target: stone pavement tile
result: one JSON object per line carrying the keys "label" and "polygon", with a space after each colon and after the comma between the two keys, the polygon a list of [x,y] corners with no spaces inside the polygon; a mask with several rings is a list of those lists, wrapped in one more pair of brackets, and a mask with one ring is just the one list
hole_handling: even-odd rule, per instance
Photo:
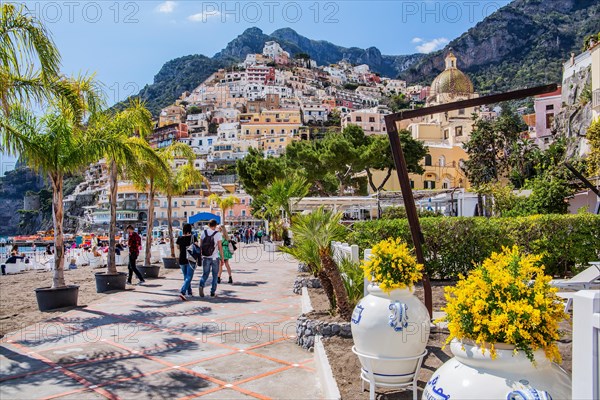
{"label": "stone pavement tile", "polygon": [[210,376],[225,382],[231,383],[242,380],[284,367],[285,365],[266,359],[243,353],[233,354],[186,367],[198,373]]}
{"label": "stone pavement tile", "polygon": [[275,323],[285,318],[281,316],[262,313],[254,313],[253,311],[249,311],[249,312],[243,315],[236,315],[225,318],[217,320],[220,322],[225,322],[227,326],[227,329],[234,329],[237,327],[249,327],[258,325],[266,323]]}
{"label": "stone pavement tile", "polygon": [[258,379],[247,382],[239,385],[240,388],[246,389],[274,399],[310,399],[310,400],[322,398],[320,389],[316,383],[315,373],[301,368],[292,368],[281,372]]}
{"label": "stone pavement tile", "polygon": [[38,398],[42,398],[83,388],[83,385],[67,376],[59,371],[50,371],[32,375],[18,379],[5,381],[0,386],[0,399],[24,399],[28,400]]}
{"label": "stone pavement tile", "polygon": [[255,399],[255,398],[234,390],[226,388],[220,390],[203,395],[198,398],[203,399],[227,400],[234,400],[241,399],[239,400],[248,399]]}
{"label": "stone pavement tile", "polygon": [[192,350],[173,351],[154,354],[153,356],[157,357],[166,362],[176,365],[185,365],[206,359],[221,356],[236,351],[227,348],[208,343],[204,343],[201,339],[198,342],[198,347]]}
{"label": "stone pavement tile", "polygon": [[50,367],[45,363],[20,352],[16,349],[7,344],[3,344],[0,348],[0,380],[12,377],[13,376],[45,369]]}
{"label": "stone pavement tile", "polygon": [[67,394],[64,396],[55,397],[55,399],[66,400],[93,400],[106,399],[106,397],[92,390],[84,390],[86,391],[74,392],[76,393]]}
{"label": "stone pavement tile", "polygon": [[116,380],[149,373],[163,369],[168,367],[164,364],[148,359],[139,355],[132,354],[120,358],[96,362],[92,362],[71,366],[66,366],[66,368],[96,385],[102,384]]}
{"label": "stone pavement tile", "polygon": [[58,349],[50,349],[39,352],[38,354],[56,363],[61,365],[74,363],[91,360],[96,360],[106,358],[120,357],[130,353],[129,351],[105,342],[96,342],[92,343],[87,343],[84,345],[77,344],[67,347],[62,347]]}
{"label": "stone pavement tile", "polygon": [[[246,349],[252,347],[258,346],[272,342],[274,339],[274,335],[270,332],[266,332],[250,328],[251,327],[241,327],[240,329],[229,332],[224,332],[216,337],[210,338],[210,342],[223,344],[238,349]],[[280,338],[275,338],[276,340]]]}
{"label": "stone pavement tile", "polygon": [[185,316],[186,317],[167,317],[152,321],[152,325],[160,329],[163,329],[187,335],[192,337],[207,336],[217,334],[223,330],[225,325],[219,322],[213,322],[206,320],[203,318],[193,318]]}
{"label": "stone pavement tile", "polygon": [[172,369],[163,372],[136,379],[118,382],[108,385],[103,388],[123,399],[174,399],[187,396],[219,386],[210,381],[177,369]]}
{"label": "stone pavement tile", "polygon": [[300,363],[312,358],[313,354],[304,350],[291,340],[287,340],[265,346],[264,346],[249,350],[249,351],[291,363]]}
{"label": "stone pavement tile", "polygon": [[162,354],[171,351],[183,351],[196,349],[198,346],[194,338],[186,338],[173,333],[160,331],[158,332],[153,331],[151,332],[140,331],[129,336],[127,340],[123,340],[117,343],[116,344],[132,351],[142,351],[148,354]]}

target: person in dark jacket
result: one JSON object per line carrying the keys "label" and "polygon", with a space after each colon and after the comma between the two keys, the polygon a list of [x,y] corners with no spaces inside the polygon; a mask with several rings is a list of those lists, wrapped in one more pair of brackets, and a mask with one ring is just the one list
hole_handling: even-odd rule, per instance
{"label": "person in dark jacket", "polygon": [[136,233],[132,225],[128,225],[127,229],[129,236],[128,240],[129,256],[129,262],[128,267],[129,273],[127,283],[132,285],[132,276],[134,272],[137,277],[140,285],[146,282],[145,281],[142,275],[136,266],[137,257],[139,256],[139,252],[141,245],[141,238],[137,232]]}
{"label": "person in dark jacket", "polygon": [[197,238],[192,233],[192,227],[189,223],[183,225],[183,235],[177,238],[176,243],[179,248],[179,264],[184,277],[184,282],[180,292],[179,296],[183,301],[187,301],[186,294],[192,296],[191,284],[196,266],[196,264],[188,260],[186,250],[193,243],[197,243]]}

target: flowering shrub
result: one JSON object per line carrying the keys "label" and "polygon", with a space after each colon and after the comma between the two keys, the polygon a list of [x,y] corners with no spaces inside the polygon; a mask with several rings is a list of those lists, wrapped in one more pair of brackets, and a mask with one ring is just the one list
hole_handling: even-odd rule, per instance
{"label": "flowering shrub", "polygon": [[372,248],[372,255],[370,259],[363,262],[362,267],[367,279],[377,283],[382,290],[387,293],[394,289],[399,289],[407,287],[411,287],[422,278],[423,265],[418,263],[406,244],[399,239],[391,238],[381,241]]}
{"label": "flowering shrub", "polygon": [[494,343],[503,343],[515,345],[515,352],[521,349],[533,363],[533,352],[539,349],[544,349],[547,358],[560,363],[561,359],[556,343],[560,334],[558,327],[561,320],[569,317],[564,311],[563,303],[556,294],[557,289],[548,285],[552,277],[544,275],[544,267],[540,264],[541,256],[523,254],[518,246],[510,248],[504,247],[502,253],[494,253],[480,265],[475,268],[466,279],[461,279],[455,287],[446,287],[445,294],[447,305],[443,309],[447,315],[442,319],[447,321],[450,333],[447,343],[454,339],[469,339],[481,346],[483,353],[488,347],[493,360],[496,356]]}

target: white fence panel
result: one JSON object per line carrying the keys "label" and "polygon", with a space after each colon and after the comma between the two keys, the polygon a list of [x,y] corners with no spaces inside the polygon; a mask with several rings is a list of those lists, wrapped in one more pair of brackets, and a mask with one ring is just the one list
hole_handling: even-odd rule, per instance
{"label": "white fence panel", "polygon": [[599,360],[600,338],[600,292],[596,290],[585,290],[577,292],[574,296],[573,313],[572,369],[572,399],[600,399],[600,369]]}

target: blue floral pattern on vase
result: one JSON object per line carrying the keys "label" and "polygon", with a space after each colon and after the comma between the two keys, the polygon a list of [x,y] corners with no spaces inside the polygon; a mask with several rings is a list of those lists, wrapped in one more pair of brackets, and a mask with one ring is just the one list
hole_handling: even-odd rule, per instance
{"label": "blue floral pattern on vase", "polygon": [[389,310],[393,312],[389,317],[389,326],[393,328],[397,332],[401,331],[408,326],[408,317],[407,313],[408,307],[406,304],[399,301],[393,301],[389,306]]}

